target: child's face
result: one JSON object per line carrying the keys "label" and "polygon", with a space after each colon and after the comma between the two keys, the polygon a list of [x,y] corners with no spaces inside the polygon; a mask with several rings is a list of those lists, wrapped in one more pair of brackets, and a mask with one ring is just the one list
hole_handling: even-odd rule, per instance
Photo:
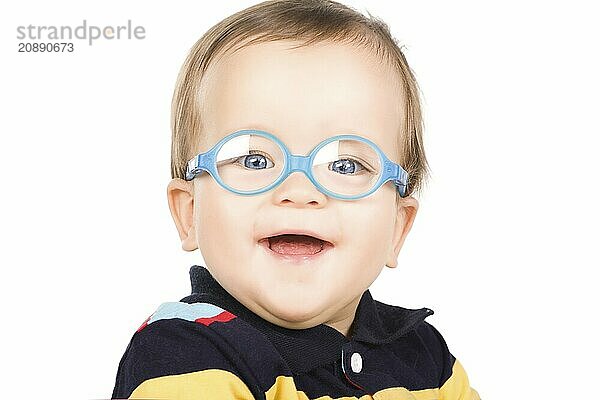
{"label": "child's face", "polygon": [[[395,202],[396,189],[390,181],[368,197],[352,201],[337,200],[320,193],[302,172],[295,172],[272,191],[253,196],[241,196],[225,190],[206,172],[190,183],[175,178],[169,186],[169,201],[185,250],[200,248],[208,269],[222,286],[248,308],[270,322],[293,329],[306,328],[325,323],[346,334],[361,296],[381,272],[384,265],[395,267],[398,254],[406,235],[410,229],[418,207],[417,201],[410,196]],[[399,163],[398,135],[403,125],[403,98],[397,74],[369,51],[349,45],[326,43],[290,50],[291,42],[280,41],[251,45],[210,64],[202,85],[202,110],[204,139],[199,152],[205,152],[226,135],[241,129],[260,129],[274,134],[295,154],[306,155],[321,141],[333,135],[356,134],[375,142],[392,161]],[[293,229],[309,230],[318,233],[334,244],[333,248],[312,261],[290,262],[271,255],[258,241],[277,232]]]}

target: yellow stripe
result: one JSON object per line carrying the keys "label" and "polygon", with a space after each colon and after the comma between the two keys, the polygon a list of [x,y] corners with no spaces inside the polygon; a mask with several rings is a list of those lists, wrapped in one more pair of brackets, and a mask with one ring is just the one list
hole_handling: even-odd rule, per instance
{"label": "yellow stripe", "polygon": [[177,375],[170,375],[146,380],[135,389],[129,399],[183,400],[214,399],[255,400],[248,388],[241,379],[231,372],[217,369],[210,369],[201,371]]}
{"label": "yellow stripe", "polygon": [[440,400],[480,400],[478,393],[473,389],[470,386],[469,380],[464,369],[458,360],[455,360],[452,374],[448,380],[444,383],[440,389]]}
{"label": "yellow stripe", "polygon": [[292,377],[284,376],[278,376],[275,382],[272,386],[266,393],[266,400],[281,400],[285,399],[296,400],[308,400],[307,395],[302,391],[298,391],[296,388],[295,383]]}
{"label": "yellow stripe", "polygon": [[[129,399],[183,400],[202,399],[218,399],[255,400],[250,391],[243,381],[233,373],[217,369],[201,371],[177,375],[170,375],[146,380],[135,389]],[[345,397],[333,398],[329,396],[322,396],[313,400],[480,400],[478,393],[470,387],[468,378],[461,364],[456,360],[453,366],[453,371],[451,376],[440,389],[436,388],[413,391],[400,387],[389,388],[379,391],[372,396],[366,395],[359,397]],[[283,376],[278,376],[274,384],[266,393],[266,400],[310,400],[304,392],[297,390],[293,377]]]}
{"label": "yellow stripe", "polygon": [[373,395],[373,399],[378,400],[438,400],[439,393],[437,388],[431,389],[427,389],[415,391],[410,391],[404,388],[397,387],[393,387],[379,391]]}
{"label": "yellow stripe", "polygon": [[[416,391],[410,391],[405,388],[399,387],[394,387],[379,391],[372,396],[368,395],[361,396],[360,398],[347,396],[335,398],[328,396],[322,396],[312,400],[438,400],[439,392],[437,388],[433,389],[428,389]],[[309,400],[306,394],[302,391],[297,390],[292,377],[284,376],[278,376],[275,383],[266,393],[266,400]]]}

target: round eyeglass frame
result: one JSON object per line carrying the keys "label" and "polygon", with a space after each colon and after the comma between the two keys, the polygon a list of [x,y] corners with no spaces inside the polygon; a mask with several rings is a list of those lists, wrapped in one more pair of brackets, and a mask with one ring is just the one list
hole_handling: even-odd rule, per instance
{"label": "round eyeglass frame", "polygon": [[[226,136],[217,143],[207,152],[198,154],[187,162],[185,181],[191,181],[205,170],[216,180],[218,184],[228,191],[241,195],[257,195],[268,191],[276,187],[282,182],[293,172],[302,171],[319,191],[331,197],[343,200],[354,200],[366,197],[378,189],[389,180],[393,181],[401,197],[405,197],[408,178],[408,173],[399,165],[388,159],[376,144],[369,140],[360,136],[347,134],[334,136],[326,139],[320,143],[307,155],[293,155],[281,140],[272,134],[264,131],[251,129],[244,129],[232,133]],[[378,180],[369,191],[359,195],[349,196],[343,195],[330,191],[324,187],[314,178],[311,168],[314,158],[320,149],[333,141],[351,139],[365,143],[374,148],[378,155],[382,171]],[[284,155],[285,165],[279,177],[271,184],[263,188],[252,191],[241,191],[233,188],[224,183],[218,173],[216,166],[216,156],[224,144],[234,137],[250,134],[265,137],[276,143]]]}

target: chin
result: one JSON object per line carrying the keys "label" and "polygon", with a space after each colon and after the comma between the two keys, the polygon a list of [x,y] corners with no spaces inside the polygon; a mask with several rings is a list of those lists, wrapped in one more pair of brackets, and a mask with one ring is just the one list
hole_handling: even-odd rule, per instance
{"label": "chin", "polygon": [[[291,324],[302,324],[321,315],[323,310],[316,304],[306,301],[305,295],[303,298],[297,298],[282,293],[282,296],[268,296],[269,298],[262,302],[261,306],[272,316],[284,322]],[[320,324],[316,322],[309,326],[296,327],[296,329],[305,328]]]}

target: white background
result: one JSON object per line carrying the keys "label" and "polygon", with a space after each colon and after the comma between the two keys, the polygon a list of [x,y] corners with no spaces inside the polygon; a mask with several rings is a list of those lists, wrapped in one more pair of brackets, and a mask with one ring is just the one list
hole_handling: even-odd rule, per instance
{"label": "white background", "polygon": [[[452,352],[462,361],[476,390],[486,399],[593,398],[598,370],[598,246],[599,100],[598,14],[585,2],[510,1],[496,2],[353,1],[344,3],[383,18],[401,44],[422,88],[426,122],[425,143],[433,176],[420,200],[421,208],[395,270],[385,269],[371,289],[376,300],[412,308],[427,306],[436,311],[429,319],[444,335]],[[22,1],[0,11],[1,71],[0,199],[2,328],[3,398],[99,399],[111,397],[118,363],[134,331],[161,302],[178,300],[190,292],[188,268],[203,263],[199,252],[184,253],[167,206],[166,187],[170,179],[170,103],[176,76],[189,48],[213,24],[255,1],[157,3],[110,1],[97,2]],[[77,40],[74,54],[17,54],[17,25],[81,25],[83,19],[94,25],[142,24],[147,32],[144,40],[97,41],[91,46]]]}

